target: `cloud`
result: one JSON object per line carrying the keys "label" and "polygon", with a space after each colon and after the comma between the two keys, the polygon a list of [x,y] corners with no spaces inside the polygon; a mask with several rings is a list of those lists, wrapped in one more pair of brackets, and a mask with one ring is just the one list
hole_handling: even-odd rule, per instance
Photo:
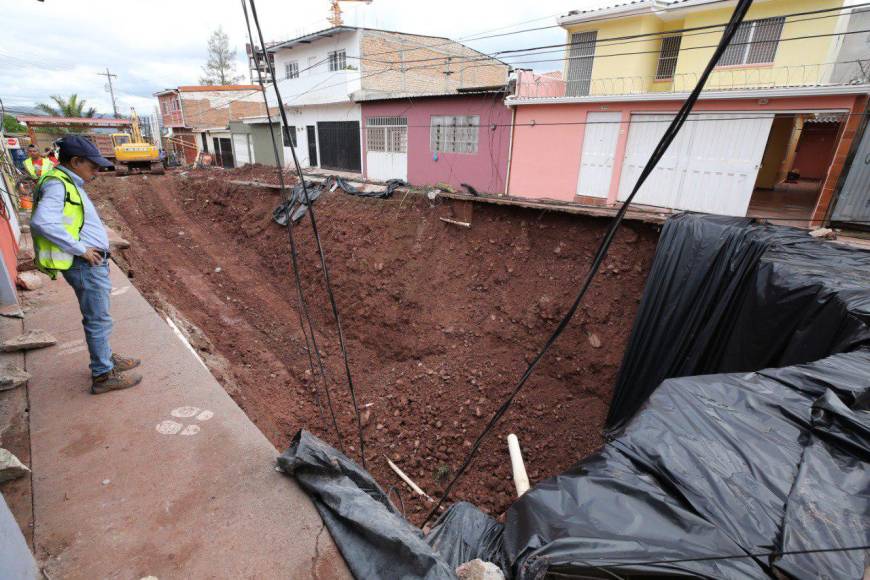
{"label": "cloud", "polygon": [[[238,52],[238,73],[247,77],[245,53],[247,34],[239,0],[152,0],[146,3],[129,0],[52,0],[5,3],[2,19],[13,26],[6,26],[0,44],[0,96],[8,108],[47,101],[50,94],[77,94],[101,112],[112,112],[110,95],[105,91],[106,77],[98,75],[107,67],[119,77],[113,80],[122,114],[131,106],[149,114],[156,103],[152,93],[167,87],[197,83],[206,57],[206,43],[211,31],[221,26]],[[551,0],[531,3],[526,0],[441,0],[436,3],[402,0],[375,0],[370,4],[342,4],[346,24],[462,39],[485,31],[504,32],[504,27],[524,28],[554,25],[556,15],[575,9],[602,5],[602,0]],[[257,0],[257,7],[266,40],[285,40],[307,32],[327,28],[328,0],[288,2],[284,0]],[[468,42],[471,47],[485,52],[564,42],[564,31],[556,26],[545,30]],[[534,65],[538,69],[560,68],[559,62]]]}

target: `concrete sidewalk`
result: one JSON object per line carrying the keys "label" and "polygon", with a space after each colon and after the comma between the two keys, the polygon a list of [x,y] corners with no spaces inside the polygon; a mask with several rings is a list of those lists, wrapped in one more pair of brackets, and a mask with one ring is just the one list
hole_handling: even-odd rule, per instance
{"label": "concrete sidewalk", "polygon": [[25,365],[33,377],[29,384],[35,554],[50,578],[244,578],[343,578],[351,576],[311,502],[291,479],[273,470],[277,451],[237,406],[189,348],[113,264],[112,270],[114,331],[112,345],[117,353],[143,358],[144,383],[131,390],[96,396],[89,395],[88,356],[74,294],[63,280],[48,283],[36,295],[24,322],[25,330],[43,329],[55,335],[58,345],[26,354]]}

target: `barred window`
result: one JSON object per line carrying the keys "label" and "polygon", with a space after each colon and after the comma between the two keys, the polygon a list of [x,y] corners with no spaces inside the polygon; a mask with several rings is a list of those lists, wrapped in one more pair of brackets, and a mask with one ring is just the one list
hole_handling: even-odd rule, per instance
{"label": "barred window", "polygon": [[346,50],[339,50],[337,51],[332,51],[328,53],[329,67],[329,71],[340,71],[346,69]]}
{"label": "barred window", "polygon": [[292,61],[285,64],[285,79],[294,79],[299,77],[299,68],[298,61]]}
{"label": "barred window", "polygon": [[729,45],[723,53],[718,63],[719,66],[726,66],[771,63],[774,61],[783,26],[785,22],[785,17],[775,17],[744,22],[739,26]]}
{"label": "barred window", "polygon": [[480,118],[476,116],[432,116],[430,126],[430,149],[434,152],[440,152],[474,154],[478,152],[478,142]]}
{"label": "barred window", "polygon": [[681,36],[664,37],[662,41],[656,75],[656,80],[672,79],[676,69],[679,51],[681,43]]}
{"label": "barred window", "polygon": [[407,153],[407,117],[369,117],[366,122],[366,140],[367,150],[372,152]]}
{"label": "barred window", "polygon": [[296,127],[294,126],[284,127],[284,130],[282,131],[283,139],[283,143],[284,147],[297,147],[297,142]]}

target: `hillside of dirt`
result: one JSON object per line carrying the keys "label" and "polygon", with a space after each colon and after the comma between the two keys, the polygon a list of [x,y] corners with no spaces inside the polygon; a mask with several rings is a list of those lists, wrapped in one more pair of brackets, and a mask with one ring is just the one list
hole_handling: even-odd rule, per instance
{"label": "hillside of dirt", "polygon": [[[573,297],[607,224],[606,220],[483,204],[475,206],[470,230],[440,221],[454,211],[449,202],[399,195],[390,200],[364,199],[338,192],[323,194],[314,208],[348,342],[349,358],[358,401],[364,413],[367,466],[383,487],[397,486],[410,521],[421,522],[428,506],[412,494],[386,465],[386,455],[435,496],[463,459],[473,441],[555,325]],[[294,229],[300,249],[300,271],[326,367],[326,384],[311,372],[291,269],[287,231],[270,220],[279,197],[274,190],[230,184],[228,177],[251,179],[247,174],[204,170],[161,176],[102,177],[89,187],[105,219],[133,244],[118,260],[130,269],[135,284],[153,304],[195,326],[192,341],[229,393],[280,450],[298,429],[305,427],[360,461],[356,424],[310,223],[307,217]],[[624,227],[578,315],[498,426],[453,494],[499,516],[515,497],[505,439],[511,431],[519,436],[532,483],[557,473],[598,448],[611,391],[658,237],[655,227],[632,223]],[[332,425],[328,397],[334,407],[341,440]]]}

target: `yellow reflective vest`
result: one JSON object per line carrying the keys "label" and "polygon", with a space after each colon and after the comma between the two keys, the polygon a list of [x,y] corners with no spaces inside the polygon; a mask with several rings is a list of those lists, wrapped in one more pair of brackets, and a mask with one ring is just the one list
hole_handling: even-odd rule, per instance
{"label": "yellow reflective vest", "polygon": [[[37,191],[34,201],[33,211],[35,212],[41,197],[42,186],[50,179],[59,179],[65,187],[65,197],[63,211],[63,221],[64,227],[76,241],[80,240],[80,232],[84,222],[84,210],[81,197],[77,187],[65,172],[56,168],[51,168],[38,180]],[[47,239],[37,235],[33,235],[35,258],[35,262],[39,270],[55,279],[58,271],[63,271],[71,268],[74,257]]]}
{"label": "yellow reflective vest", "polygon": [[35,179],[38,179],[44,176],[55,167],[53,164],[47,157],[42,158],[42,163],[39,175],[37,175],[37,169],[30,157],[24,160],[24,166],[30,176]]}

